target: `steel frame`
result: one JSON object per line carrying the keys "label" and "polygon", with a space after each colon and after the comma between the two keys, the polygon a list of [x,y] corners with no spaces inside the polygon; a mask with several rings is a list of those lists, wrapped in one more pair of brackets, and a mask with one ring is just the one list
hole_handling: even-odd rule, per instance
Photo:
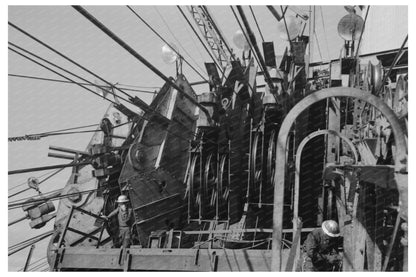
{"label": "steel frame", "polygon": [[286,150],[288,142],[288,136],[293,124],[299,115],[313,104],[325,99],[333,97],[349,97],[361,100],[373,106],[383,114],[391,125],[395,140],[396,149],[395,158],[395,179],[400,195],[400,205],[404,211],[402,215],[407,220],[407,145],[404,132],[396,115],[382,99],[365,91],[353,88],[343,87],[338,87],[320,90],[307,96],[294,106],[285,118],[279,132],[278,141],[276,145],[276,157],[279,157],[280,163],[276,163],[275,172],[275,184],[274,199],[273,222],[272,251],[272,258],[271,271],[282,271],[282,247],[280,243],[282,239],[283,217],[284,191],[286,168]]}

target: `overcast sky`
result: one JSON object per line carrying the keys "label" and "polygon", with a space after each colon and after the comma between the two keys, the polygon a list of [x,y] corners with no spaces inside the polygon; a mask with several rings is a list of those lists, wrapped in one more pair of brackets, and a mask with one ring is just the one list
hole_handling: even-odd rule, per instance
{"label": "overcast sky", "polygon": [[[52,46],[110,82],[145,87],[162,87],[163,81],[76,11],[71,6],[9,6],[9,21]],[[8,137],[18,136],[98,123],[110,104],[76,85],[8,77]],[[167,76],[174,76],[175,70],[174,65],[164,63],[161,58],[161,47],[165,44],[158,38],[125,6],[87,6],[85,8]],[[135,6],[134,9],[142,16],[167,40],[177,45],[182,55],[205,76],[203,62],[211,60],[175,6]],[[48,147],[52,145],[84,150],[90,139],[91,133],[74,135],[50,137],[35,141],[8,142],[8,170],[64,163],[67,161],[47,157]],[[342,6],[317,6],[315,22],[317,37],[314,41],[314,60],[325,60],[337,58],[343,42],[337,33],[337,22],[347,13]],[[91,81],[96,79],[84,72],[15,30],[9,26],[9,41],[14,43],[64,67]],[[265,6],[252,6],[266,41],[274,41],[276,55],[281,55],[288,43],[279,38],[276,19],[272,16]],[[60,77],[9,51],[9,73],[59,79]],[[393,29],[397,39],[393,42],[374,44],[374,38],[362,46],[374,49],[382,47],[398,48],[407,32],[407,7],[397,8],[399,16],[395,13],[387,18],[394,21]],[[239,28],[229,6],[215,6],[210,8],[218,24],[231,46],[235,48],[232,42],[232,36]],[[41,230],[31,230],[27,220],[8,228],[9,246],[52,229],[53,221]],[[40,176],[46,172],[36,172],[9,176],[9,194],[24,188],[27,178]],[[65,185],[70,173],[69,169],[41,185],[41,191],[45,192],[61,188]],[[23,266],[28,250],[28,249],[9,257],[9,271],[18,270]],[[373,22],[369,30],[380,33],[379,17],[374,15],[378,12],[375,6],[370,12],[369,19]],[[37,245],[32,261],[45,257],[47,240]],[[261,40],[248,7],[243,7],[259,44]],[[190,82],[198,81],[202,79],[184,64],[184,73]],[[21,209],[9,211],[9,222],[24,215]],[[152,98],[152,94],[132,93],[148,103]],[[207,90],[207,85],[194,87],[198,94]],[[20,195],[12,200],[34,195],[34,190]],[[299,10],[308,13],[309,6],[297,6]],[[392,13],[388,6],[384,11]],[[189,16],[185,6],[184,12]],[[394,26],[402,27],[394,30]]]}

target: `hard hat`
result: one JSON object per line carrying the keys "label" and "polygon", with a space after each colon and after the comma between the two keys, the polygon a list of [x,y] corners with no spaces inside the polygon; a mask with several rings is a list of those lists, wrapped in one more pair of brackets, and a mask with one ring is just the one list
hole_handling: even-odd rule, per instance
{"label": "hard hat", "polygon": [[129,201],[126,195],[120,195],[117,200],[117,203],[122,203],[129,202]]}
{"label": "hard hat", "polygon": [[327,220],[322,223],[322,229],[326,235],[330,236],[331,237],[338,237],[340,236],[340,232],[339,228],[338,223],[333,220]]}

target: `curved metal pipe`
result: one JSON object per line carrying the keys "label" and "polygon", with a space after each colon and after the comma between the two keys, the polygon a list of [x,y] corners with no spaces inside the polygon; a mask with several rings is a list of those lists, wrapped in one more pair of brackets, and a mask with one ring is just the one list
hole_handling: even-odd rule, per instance
{"label": "curved metal pipe", "polygon": [[[359,162],[358,161],[358,154],[356,148],[352,142],[344,135],[338,132],[333,130],[326,129],[324,130],[319,130],[314,132],[310,134],[302,140],[298,147],[296,154],[295,169],[295,175],[294,198],[294,203],[298,203],[299,198],[300,176],[300,172],[301,156],[304,148],[309,141],[318,136],[323,135],[331,134],[332,135],[337,136],[347,143],[353,153],[355,163]],[[293,218],[293,230],[296,232],[298,225],[298,213],[299,209],[298,205],[294,205]]]}
{"label": "curved metal pipe", "polygon": [[[350,97],[364,101],[378,109],[391,125],[395,140],[396,147],[395,164],[395,178],[400,194],[400,200],[402,205],[407,207],[407,147],[404,133],[401,127],[398,119],[392,110],[378,97],[367,92],[355,88],[339,87],[320,90],[311,94],[303,99],[293,107],[285,118],[280,129],[276,149],[276,156],[281,161],[285,161],[289,132],[295,120],[302,112],[315,103],[331,97]],[[275,174],[274,208],[273,213],[272,262],[271,267],[272,271],[280,271],[282,262],[281,252],[282,248],[281,244],[283,219],[284,184],[286,163],[284,162],[276,163]]]}

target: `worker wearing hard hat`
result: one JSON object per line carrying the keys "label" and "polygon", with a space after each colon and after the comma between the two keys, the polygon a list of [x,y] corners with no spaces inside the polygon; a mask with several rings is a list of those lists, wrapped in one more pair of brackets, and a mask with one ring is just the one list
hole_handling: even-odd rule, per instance
{"label": "worker wearing hard hat", "polygon": [[117,215],[118,222],[119,228],[119,246],[120,244],[125,248],[129,248],[131,244],[131,227],[134,221],[134,215],[132,209],[128,207],[129,201],[126,195],[120,195],[117,200],[118,207],[107,216],[104,216],[107,220]]}
{"label": "worker wearing hard hat", "polygon": [[342,245],[342,237],[340,237],[340,232],[338,224],[332,220],[327,220],[323,222],[321,227],[314,230],[309,234],[303,246],[302,271],[337,271],[341,269],[342,256],[340,254],[340,249]]}

